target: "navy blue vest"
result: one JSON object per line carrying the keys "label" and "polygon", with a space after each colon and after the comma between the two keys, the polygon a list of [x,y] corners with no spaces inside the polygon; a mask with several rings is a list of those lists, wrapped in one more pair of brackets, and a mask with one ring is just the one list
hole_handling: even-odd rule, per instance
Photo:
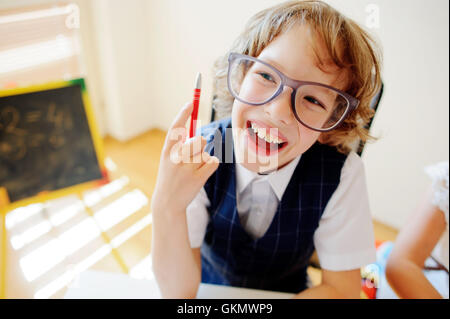
{"label": "navy blue vest", "polygon": [[221,162],[216,172],[209,178],[204,187],[211,203],[208,209],[210,220],[208,224],[204,241],[201,248],[202,262],[202,282],[225,285],[297,293],[306,289],[306,272],[309,260],[314,250],[313,236],[326,205],[339,184],[341,171],[346,156],[330,146],[316,143],[302,155],[280,202],[268,231],[260,239],[254,239],[245,231],[240,222],[236,206],[236,183],[235,171],[234,156],[230,156],[231,119],[225,119],[201,128],[202,135],[215,146],[209,153],[218,156]]}

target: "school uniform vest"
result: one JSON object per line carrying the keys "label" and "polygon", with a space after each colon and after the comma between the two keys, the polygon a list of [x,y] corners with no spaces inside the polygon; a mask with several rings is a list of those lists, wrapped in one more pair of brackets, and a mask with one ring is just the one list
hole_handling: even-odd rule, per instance
{"label": "school uniform vest", "polygon": [[201,250],[202,270],[202,282],[240,287],[297,293],[307,288],[307,271],[308,262],[314,250],[313,236],[327,203],[339,184],[341,171],[346,156],[340,153],[333,147],[316,143],[302,155],[280,202],[269,229],[261,238],[254,239],[246,232],[240,222],[236,202],[236,182],[234,158],[232,151],[231,120],[227,119],[209,124],[201,129],[202,135],[215,146],[209,153],[218,156],[221,162],[217,170],[207,181],[204,187],[211,204],[208,210],[210,218]]}

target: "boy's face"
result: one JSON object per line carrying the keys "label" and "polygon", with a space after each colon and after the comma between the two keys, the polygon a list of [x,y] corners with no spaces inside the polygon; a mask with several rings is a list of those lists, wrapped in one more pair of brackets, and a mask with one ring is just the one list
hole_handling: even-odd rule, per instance
{"label": "boy's face", "polygon": [[[232,120],[234,147],[237,161],[250,170],[257,172],[264,172],[274,170],[282,167],[307,150],[316,142],[321,133],[307,128],[297,121],[291,109],[291,88],[285,87],[283,92],[275,99],[261,106],[254,106],[245,104],[235,99],[232,110]],[[330,61],[324,43],[315,43],[316,53],[311,45],[312,41],[310,27],[301,25],[293,27],[276,38],[263,50],[257,58],[270,64],[291,78],[296,80],[316,82],[329,85],[339,89],[343,89],[344,82],[342,78],[342,74],[336,66],[326,61]],[[266,129],[267,134],[272,129],[277,129],[278,134],[272,134],[285,143],[282,148],[273,150],[267,155],[265,146],[257,148],[258,139],[250,125]],[[325,64],[319,66],[316,54],[320,55],[321,59]]]}

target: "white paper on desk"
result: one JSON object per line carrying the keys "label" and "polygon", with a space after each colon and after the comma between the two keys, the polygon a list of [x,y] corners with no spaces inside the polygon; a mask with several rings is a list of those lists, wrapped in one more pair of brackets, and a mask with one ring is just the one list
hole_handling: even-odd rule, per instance
{"label": "white paper on desk", "polygon": [[[68,289],[64,297],[66,299],[160,299],[161,295],[155,279],[135,279],[126,274],[91,271],[88,270],[80,274],[74,285]],[[295,294],[254,289],[233,287],[201,283],[197,295],[197,299],[277,299],[292,298]]]}
{"label": "white paper on desk", "polygon": [[226,286],[209,284],[201,283],[197,295],[197,299],[287,299],[292,298],[295,294],[289,293],[272,291],[235,287]]}
{"label": "white paper on desk", "polygon": [[98,271],[83,271],[75,282],[67,291],[63,299],[160,299],[161,295],[159,289],[155,280],[143,279],[135,279],[126,274],[102,272]]}

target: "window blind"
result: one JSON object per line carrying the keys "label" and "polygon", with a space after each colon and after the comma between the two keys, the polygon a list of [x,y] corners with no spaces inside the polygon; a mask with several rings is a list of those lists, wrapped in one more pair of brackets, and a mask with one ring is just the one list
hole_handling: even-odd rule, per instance
{"label": "window blind", "polygon": [[65,4],[63,5],[51,5],[0,11],[0,89],[66,79],[81,77],[84,72],[80,60],[79,21],[79,10],[76,4]]}

